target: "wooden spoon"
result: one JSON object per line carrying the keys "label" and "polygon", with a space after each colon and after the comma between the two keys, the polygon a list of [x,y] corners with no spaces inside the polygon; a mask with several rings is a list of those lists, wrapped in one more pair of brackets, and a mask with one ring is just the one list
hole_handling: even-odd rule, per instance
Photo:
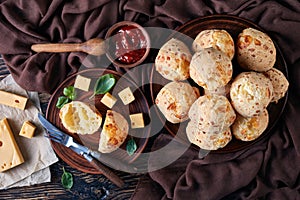
{"label": "wooden spoon", "polygon": [[31,46],[31,49],[36,52],[51,52],[55,53],[68,52],[84,52],[91,55],[98,56],[102,55],[106,53],[105,46],[105,42],[104,44],[103,39],[98,38],[94,38],[87,41],[83,43],[51,43],[39,44],[35,44]]}

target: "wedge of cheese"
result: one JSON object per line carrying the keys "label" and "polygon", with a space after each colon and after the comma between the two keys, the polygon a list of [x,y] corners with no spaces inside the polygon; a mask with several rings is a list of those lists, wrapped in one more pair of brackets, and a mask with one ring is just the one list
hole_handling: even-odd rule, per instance
{"label": "wedge of cheese", "polygon": [[15,94],[0,90],[0,104],[1,104],[13,107],[18,108],[22,110],[24,110],[25,109],[28,98]]}
{"label": "wedge of cheese", "polygon": [[7,119],[5,117],[4,119],[0,121],[0,153],[1,157],[0,162],[0,172],[2,172],[19,165],[23,163],[24,159],[18,146],[15,140],[14,136],[10,127]]}

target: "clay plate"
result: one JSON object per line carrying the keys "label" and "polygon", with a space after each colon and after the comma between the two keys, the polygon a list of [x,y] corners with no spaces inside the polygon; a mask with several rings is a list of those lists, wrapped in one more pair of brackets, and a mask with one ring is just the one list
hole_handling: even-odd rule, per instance
{"label": "clay plate", "polygon": [[[234,41],[236,41],[239,33],[241,33],[243,29],[251,27],[259,30],[263,32],[268,33],[257,25],[250,21],[235,16],[225,15],[213,15],[211,16],[203,17],[192,20],[181,26],[175,30],[189,37],[184,37],[180,34],[175,34],[171,36],[182,40],[190,47],[191,47],[192,38],[193,39],[202,31],[208,29],[224,29],[230,33]],[[226,153],[238,151],[251,146],[265,138],[269,135],[274,127],[278,121],[285,107],[287,99],[287,93],[277,104],[273,103],[270,104],[267,109],[269,113],[269,124],[267,128],[264,132],[258,139],[249,142],[245,142],[237,140],[233,137],[232,141],[225,147],[221,149],[211,152],[214,153]],[[188,142],[185,132],[187,121],[180,124],[173,124],[167,121],[161,112],[157,108],[156,110],[161,120],[165,123],[165,127],[173,136],[177,135],[183,142]],[[156,71],[154,66],[152,70],[151,79],[152,83],[161,83],[159,84],[151,84],[151,93],[153,104],[157,95],[160,90],[163,86],[170,81],[164,78]],[[276,47],[277,53],[276,62],[274,67],[278,69],[284,73],[287,78],[288,76],[287,71],[287,67],[283,56],[278,46],[274,41]],[[235,75],[243,71],[238,65],[235,56],[232,62],[233,62],[233,70]],[[192,80],[188,80],[192,86],[197,86]],[[194,147],[200,149],[194,145],[191,145]]]}
{"label": "clay plate", "polygon": [[[98,144],[101,130],[91,135],[80,135],[69,133],[63,126],[59,117],[59,110],[56,106],[57,99],[63,95],[63,89],[68,86],[74,85],[75,79],[78,74],[92,79],[89,91],[87,92],[77,89],[77,96],[76,100],[81,101],[95,105],[102,115],[102,126],[104,122],[106,112],[109,108],[100,102],[102,95],[96,95],[95,99],[88,99],[92,94],[94,83],[100,76],[108,73],[113,74],[117,81],[114,87],[109,92],[119,100],[117,102],[112,109],[122,114],[127,119],[130,128],[129,114],[139,113],[143,113],[145,123],[150,123],[146,121],[150,115],[149,107],[146,99],[142,92],[130,78],[111,70],[97,68],[93,69],[89,69],[81,71],[67,78],[57,89],[52,95],[47,108],[46,115],[47,119],[61,130],[73,136],[76,140],[76,141],[85,145],[94,150],[98,150]],[[145,128],[137,129],[129,129],[129,133],[130,135],[119,149],[109,154],[109,155],[125,163],[133,163],[144,149],[147,143],[150,132],[150,127],[145,125]],[[59,157],[72,167],[84,172],[94,174],[100,174],[100,172],[93,168],[88,161],[87,161],[81,156],[77,154],[70,149],[58,143],[51,141],[52,146]],[[129,86],[135,97],[134,101],[128,105],[123,104],[117,93],[126,88]],[[127,140],[132,137],[133,137],[137,145],[137,149],[134,155],[129,156],[126,151],[126,146]]]}

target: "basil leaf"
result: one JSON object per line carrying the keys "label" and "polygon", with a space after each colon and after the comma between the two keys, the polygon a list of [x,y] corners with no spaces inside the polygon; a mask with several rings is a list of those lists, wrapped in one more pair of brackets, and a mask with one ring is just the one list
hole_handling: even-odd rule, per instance
{"label": "basil leaf", "polygon": [[126,149],[129,156],[130,154],[130,156],[134,154],[134,153],[137,149],[137,146],[133,138],[132,138],[127,142]]}
{"label": "basil leaf", "polygon": [[74,86],[67,86],[69,87],[65,87],[63,91],[63,94],[71,100],[74,100],[76,97],[75,89]]}
{"label": "basil leaf", "polygon": [[63,169],[63,173],[61,179],[62,186],[66,189],[68,189],[72,188],[73,184],[73,177],[71,173],[65,171],[64,167]]}
{"label": "basil leaf", "polygon": [[98,78],[95,84],[94,89],[94,95],[99,94],[104,94],[108,92],[114,85],[115,83],[115,79],[113,75],[111,74],[106,74]]}
{"label": "basil leaf", "polygon": [[67,104],[69,101],[68,97],[62,96],[60,96],[57,101],[56,106],[56,107],[60,109],[61,107],[62,109],[63,105]]}

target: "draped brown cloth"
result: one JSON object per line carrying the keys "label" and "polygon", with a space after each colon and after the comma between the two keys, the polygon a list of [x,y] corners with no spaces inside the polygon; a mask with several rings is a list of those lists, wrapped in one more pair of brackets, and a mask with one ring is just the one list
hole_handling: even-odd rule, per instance
{"label": "draped brown cloth", "polygon": [[[283,115],[269,137],[251,147],[238,152],[225,154],[210,154],[203,159],[199,159],[197,150],[190,148],[175,162],[164,168],[147,174],[140,181],[131,199],[268,199],[300,199],[300,110],[300,3],[296,0],[274,1],[252,0],[234,0],[230,1],[210,0],[118,0],[75,0],[71,1],[55,0],[0,0],[0,52],[5,60],[14,79],[25,89],[52,93],[58,85],[69,75],[76,72],[81,66],[91,67],[100,60],[105,61],[105,56],[87,59],[86,53],[35,53],[30,50],[31,45],[35,43],[58,42],[82,42],[95,37],[103,38],[108,28],[118,21],[127,20],[137,22],[143,26],[162,27],[173,29],[194,18],[215,14],[232,14],[253,21],[267,31],[272,38],[280,47],[287,63],[290,83],[288,101]],[[154,141],[152,148],[158,149],[168,143],[173,138],[167,133],[161,133]],[[148,164],[152,166],[156,158],[150,156]],[[140,77],[148,78],[149,68]],[[171,151],[164,156],[173,156]]]}

